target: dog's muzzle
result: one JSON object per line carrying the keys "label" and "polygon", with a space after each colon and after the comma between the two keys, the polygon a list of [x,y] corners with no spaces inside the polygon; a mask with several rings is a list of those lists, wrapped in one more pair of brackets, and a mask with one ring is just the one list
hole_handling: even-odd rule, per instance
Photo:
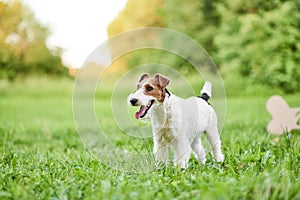
{"label": "dog's muzzle", "polygon": [[136,106],[136,105],[138,101],[138,100],[134,98],[130,100],[130,102],[132,106]]}
{"label": "dog's muzzle", "polygon": [[129,101],[129,103],[133,106],[140,106],[140,109],[135,114],[136,119],[144,118],[153,104],[154,102],[154,100],[148,101],[150,102],[146,105],[141,105],[141,103],[138,99],[134,98],[131,98]]}
{"label": "dog's muzzle", "polygon": [[135,115],[136,119],[144,118],[153,104],[154,102],[154,100],[151,100],[146,106],[142,105],[141,104],[140,108],[138,112],[137,111]]}

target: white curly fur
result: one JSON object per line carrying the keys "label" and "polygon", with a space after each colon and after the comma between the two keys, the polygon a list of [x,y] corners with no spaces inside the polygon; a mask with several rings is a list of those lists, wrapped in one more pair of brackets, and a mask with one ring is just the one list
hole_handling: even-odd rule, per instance
{"label": "white curly fur", "polygon": [[[129,101],[136,98],[137,102],[134,106],[146,106],[151,100],[155,100],[148,112],[142,119],[149,118],[151,119],[154,146],[154,150],[155,157],[158,163],[165,162],[168,158],[168,147],[171,146],[174,150],[174,165],[182,168],[186,168],[192,152],[193,152],[199,161],[204,164],[206,161],[206,153],[201,143],[201,134],[206,131],[206,137],[212,149],[213,154],[217,162],[223,162],[224,157],[221,151],[221,141],[217,126],[217,116],[212,106],[207,103],[204,99],[197,97],[192,97],[185,99],[183,99],[172,94],[165,93],[165,97],[163,102],[158,102],[156,98],[150,95],[145,92],[145,85],[152,81],[153,83],[153,78],[147,78],[147,79],[140,82],[140,86],[135,93],[129,95],[128,100],[129,104],[133,104]],[[206,82],[200,93],[205,93],[211,96],[211,82]],[[163,77],[165,76],[159,75],[157,75]]]}

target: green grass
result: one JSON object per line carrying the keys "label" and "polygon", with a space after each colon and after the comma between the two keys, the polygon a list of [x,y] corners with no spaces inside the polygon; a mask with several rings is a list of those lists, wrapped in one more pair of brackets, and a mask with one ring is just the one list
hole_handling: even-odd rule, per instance
{"label": "green grass", "polygon": [[[115,170],[98,161],[88,152],[80,141],[73,121],[72,108],[72,80],[60,80],[36,79],[20,81],[12,84],[0,81],[0,199],[300,199],[300,183],[299,179],[300,171],[300,142],[299,131],[279,137],[269,136],[265,129],[270,117],[265,108],[265,103],[269,96],[243,97],[227,97],[227,115],[224,129],[222,133],[223,149],[226,159],[222,164],[215,163],[209,154],[207,165],[201,165],[192,157],[188,170],[180,171],[169,165],[147,173],[141,173],[127,172]],[[122,133],[115,125],[110,110],[104,105],[110,105],[109,99],[97,95],[97,101],[103,102],[99,108],[102,112],[101,120],[103,128],[117,146],[134,151],[139,151],[141,141],[130,137]],[[285,97],[291,106],[299,106],[299,94]],[[151,140],[147,141],[151,146]]]}

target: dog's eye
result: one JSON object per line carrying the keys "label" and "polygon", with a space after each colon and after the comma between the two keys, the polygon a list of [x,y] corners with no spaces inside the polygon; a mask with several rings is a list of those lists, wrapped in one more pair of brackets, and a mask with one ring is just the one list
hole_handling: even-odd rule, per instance
{"label": "dog's eye", "polygon": [[153,87],[149,86],[145,88],[147,89],[146,90],[149,92],[153,90]]}

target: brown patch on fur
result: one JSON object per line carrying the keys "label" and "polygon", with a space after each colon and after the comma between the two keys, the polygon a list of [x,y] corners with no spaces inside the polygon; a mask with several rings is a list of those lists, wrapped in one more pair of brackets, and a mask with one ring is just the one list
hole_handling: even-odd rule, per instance
{"label": "brown patch on fur", "polygon": [[169,83],[170,81],[168,78],[160,74],[155,74],[154,79],[157,79],[157,81],[160,86],[165,88]]}
{"label": "brown patch on fur", "polygon": [[[156,101],[162,102],[160,103],[164,102],[165,96],[165,92],[166,94],[165,88],[168,84],[169,83],[169,79],[161,75],[157,74],[148,82],[150,83],[145,84],[144,88],[144,92],[147,96],[148,95],[152,96],[158,100]],[[148,87],[152,87],[153,89],[150,91],[147,90]]]}
{"label": "brown patch on fur", "polygon": [[150,74],[146,73],[142,75],[141,76],[138,83],[137,84],[137,90],[141,88],[142,86],[142,82],[143,82],[151,77],[148,75]]}

